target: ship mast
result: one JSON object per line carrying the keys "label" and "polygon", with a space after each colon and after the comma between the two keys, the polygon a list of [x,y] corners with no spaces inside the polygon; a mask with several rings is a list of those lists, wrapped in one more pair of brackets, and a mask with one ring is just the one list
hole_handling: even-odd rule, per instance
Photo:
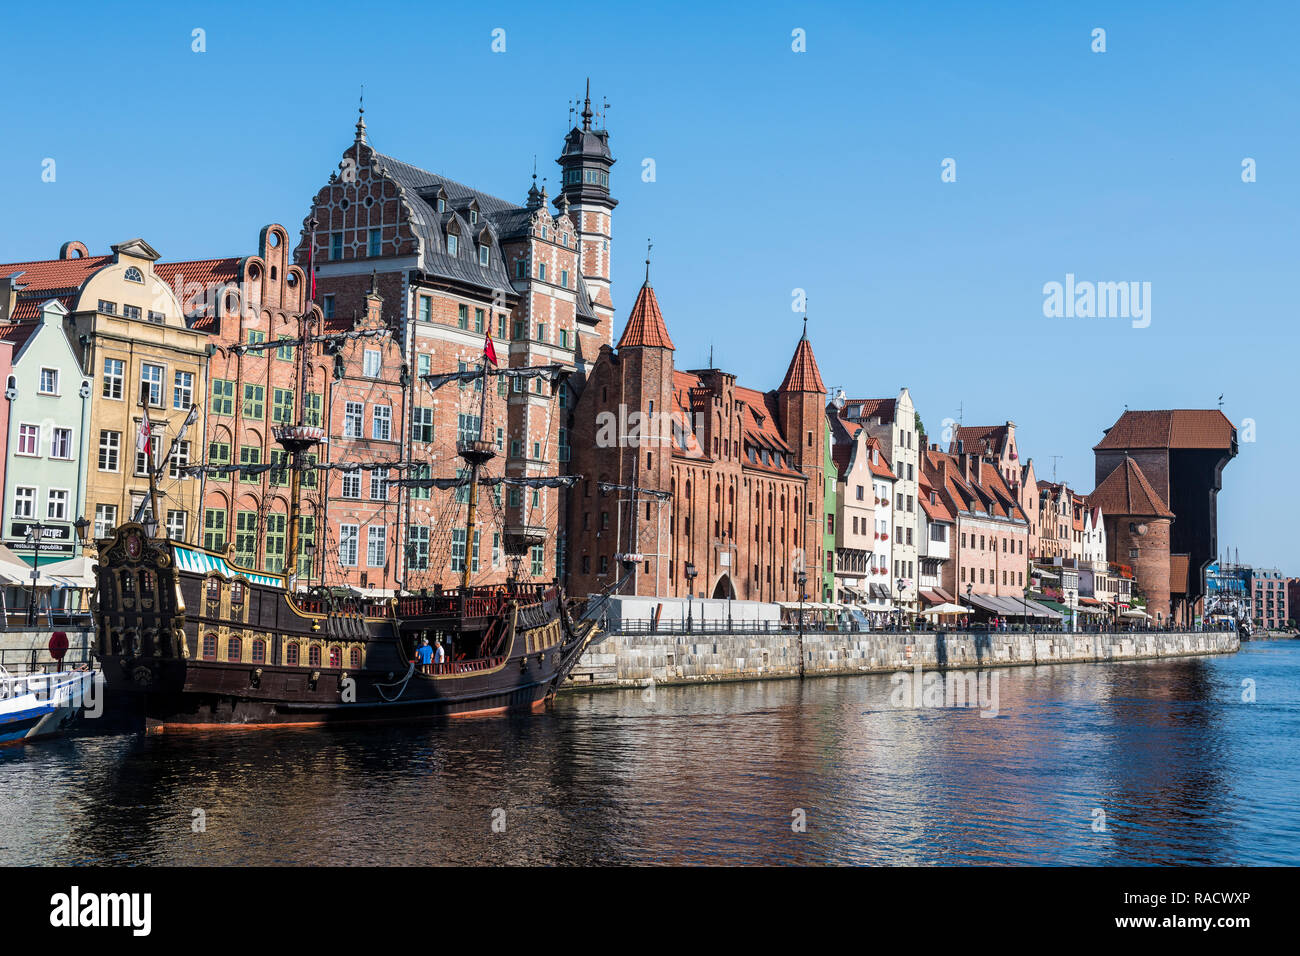
{"label": "ship mast", "polygon": [[474,536],[476,532],[479,478],[481,467],[495,455],[495,446],[484,438],[484,424],[486,420],[487,384],[487,356],[482,357],[479,381],[481,392],[478,431],[476,440],[461,443],[457,453],[470,465],[468,508],[464,559],[461,580],[461,589],[469,589],[474,545]]}
{"label": "ship mast", "polygon": [[314,302],[315,284],[314,255],[317,221],[314,217],[310,220],[311,234],[309,247],[308,278],[309,299],[304,305],[300,314],[301,345],[297,350],[297,366],[298,388],[295,397],[294,426],[274,429],[274,435],[289,456],[290,488],[287,537],[286,578],[290,588],[294,587],[297,577],[301,514],[301,480],[309,450],[317,445],[324,436],[323,429],[307,425],[305,421],[306,393],[308,378],[308,352],[312,338],[309,326]]}

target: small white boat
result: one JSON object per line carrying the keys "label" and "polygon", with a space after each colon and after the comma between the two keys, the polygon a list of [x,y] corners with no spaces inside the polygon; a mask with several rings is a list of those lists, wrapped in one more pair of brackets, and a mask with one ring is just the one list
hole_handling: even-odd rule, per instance
{"label": "small white boat", "polygon": [[0,665],[0,746],[63,733],[79,719],[86,704],[93,699],[95,670],[63,670],[49,673],[11,674]]}

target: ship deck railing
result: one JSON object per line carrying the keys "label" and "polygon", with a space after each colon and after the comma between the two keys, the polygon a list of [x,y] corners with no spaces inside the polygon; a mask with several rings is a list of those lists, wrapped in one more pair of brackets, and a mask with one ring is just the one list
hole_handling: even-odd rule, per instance
{"label": "ship deck railing", "polygon": [[436,593],[403,595],[397,599],[397,615],[403,619],[437,618],[442,619],[459,619],[491,617],[499,613],[509,601],[518,601],[527,604],[536,604],[553,598],[556,592],[550,585],[524,585],[515,587],[502,586],[498,588],[471,588],[468,593],[452,590]]}
{"label": "ship deck railing", "polygon": [[506,658],[502,656],[489,658],[458,661],[446,661],[442,663],[416,664],[416,668],[419,673],[429,675],[441,675],[480,672],[491,670],[504,664]]}

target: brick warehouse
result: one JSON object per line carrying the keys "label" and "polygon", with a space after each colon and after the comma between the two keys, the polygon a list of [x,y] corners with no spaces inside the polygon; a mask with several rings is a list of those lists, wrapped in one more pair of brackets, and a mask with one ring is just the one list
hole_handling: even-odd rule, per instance
{"label": "brick warehouse", "polygon": [[[573,470],[585,478],[573,492],[568,538],[573,544],[568,580],[572,594],[596,592],[619,580],[619,554],[642,555],[622,593],[790,601],[799,600],[798,573],[803,565],[816,596],[823,553],[825,429],[823,415],[826,391],[806,334],[799,342],[781,387],[765,393],[737,385],[735,375],[716,369],[677,371],[674,366],[674,348],[647,273],[617,348],[604,347],[596,358],[574,412],[574,431],[596,439],[573,447]],[[648,491],[601,491],[602,483]]]}
{"label": "brick warehouse", "polygon": [[[383,320],[392,328],[415,382],[404,416],[392,424],[403,448],[410,439],[413,458],[428,460],[433,476],[455,473],[455,440],[478,431],[480,397],[473,386],[432,393],[418,382],[421,375],[475,367],[481,357],[485,333],[491,330],[501,362],[512,367],[558,364],[575,370],[569,385],[504,388],[498,381],[484,425],[502,453],[492,467],[508,475],[536,477],[567,470],[569,448],[566,416],[591,360],[611,339],[610,246],[613,199],[609,193],[610,154],[606,129],[593,129],[589,97],[580,124],[568,133],[559,159],[564,181],[551,213],[545,191],[534,183],[520,206],[376,152],[369,143],[363,116],[336,172],[314,198],[295,257],[300,265],[307,263],[313,217],[319,299],[327,323],[366,313],[366,296],[373,287],[383,299]],[[464,516],[452,520],[442,548],[437,526],[449,517],[430,513],[431,537],[416,548],[429,547],[429,566],[403,576],[404,554],[395,541],[388,541],[390,573],[384,574],[385,589],[395,577],[417,587],[453,584],[457,565],[468,551],[476,583],[500,583],[509,571],[500,554],[502,531],[534,542],[522,573],[544,580],[563,575],[564,546],[563,491],[511,489],[501,504],[496,530],[485,529],[473,545],[464,541]],[[331,513],[330,535],[341,533]],[[437,507],[414,500],[413,509]],[[388,394],[377,399],[397,407]]]}

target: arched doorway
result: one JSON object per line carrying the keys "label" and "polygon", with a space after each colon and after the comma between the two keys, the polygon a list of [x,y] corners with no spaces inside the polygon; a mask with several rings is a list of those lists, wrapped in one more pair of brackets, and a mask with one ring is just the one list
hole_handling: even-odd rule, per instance
{"label": "arched doorway", "polygon": [[712,596],[715,599],[721,599],[734,600],[736,596],[733,584],[728,574],[724,573],[719,579],[713,591]]}

